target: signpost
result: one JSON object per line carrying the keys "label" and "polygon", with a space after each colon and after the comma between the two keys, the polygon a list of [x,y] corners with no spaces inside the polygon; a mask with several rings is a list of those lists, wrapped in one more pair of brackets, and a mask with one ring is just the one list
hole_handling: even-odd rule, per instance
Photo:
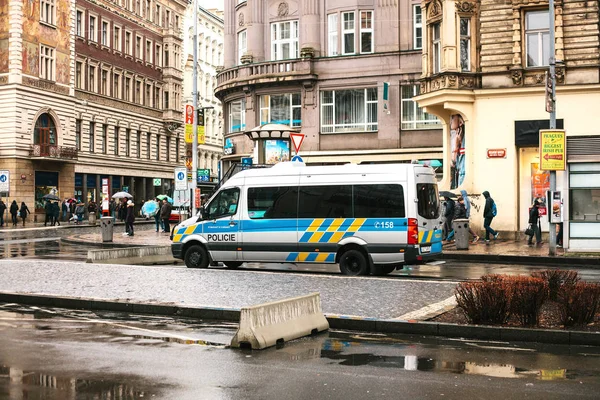
{"label": "signpost", "polygon": [[109,179],[107,178],[102,178],[102,211],[103,215],[108,215],[109,211]]}
{"label": "signpost", "polygon": [[209,182],[210,180],[210,169],[198,169],[197,175],[198,179],[198,183],[205,182]]}
{"label": "signpost", "polygon": [[507,149],[505,148],[500,148],[498,149],[487,149],[487,158],[506,158],[507,153]]}
{"label": "signpost", "polygon": [[154,178],[153,181],[153,186],[158,187],[162,186],[161,185],[161,178]]}
{"label": "signpost", "polygon": [[0,193],[8,193],[10,190],[10,171],[6,170],[0,170]]}
{"label": "signpost", "polygon": [[540,130],[540,145],[539,149],[540,153],[540,169],[547,171],[564,171],[566,168],[566,145],[565,130],[550,129],[548,130]]}
{"label": "signpost", "polygon": [[175,189],[176,191],[181,190],[187,190],[187,171],[186,167],[176,167],[174,173]]}
{"label": "signpost", "polygon": [[301,133],[290,133],[290,138],[295,150],[296,155],[299,151],[303,142],[305,135]]}

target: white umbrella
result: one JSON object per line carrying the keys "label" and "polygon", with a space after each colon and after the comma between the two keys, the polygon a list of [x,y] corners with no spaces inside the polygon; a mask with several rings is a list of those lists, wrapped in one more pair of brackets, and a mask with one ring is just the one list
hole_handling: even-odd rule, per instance
{"label": "white umbrella", "polygon": [[130,194],[122,191],[123,192],[118,192],[114,194],[113,194],[112,198],[126,198],[131,199],[134,197]]}

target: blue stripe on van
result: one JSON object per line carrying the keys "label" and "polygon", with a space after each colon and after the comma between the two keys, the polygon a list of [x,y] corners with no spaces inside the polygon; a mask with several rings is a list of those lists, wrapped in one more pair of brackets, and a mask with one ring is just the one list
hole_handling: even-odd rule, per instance
{"label": "blue stripe on van", "polygon": [[299,253],[297,252],[292,252],[294,253],[290,253],[286,259],[287,262],[295,262],[297,258]]}
{"label": "blue stripe on van", "polygon": [[313,232],[305,232],[301,238],[300,238],[299,242],[304,243],[308,242],[308,241],[313,234]]}
{"label": "blue stripe on van", "polygon": [[314,262],[319,254],[320,253],[313,252],[309,254],[305,260],[307,262]]}
{"label": "blue stripe on van", "polygon": [[327,256],[329,257],[327,257],[325,262],[330,263],[334,263],[335,261],[335,253],[332,253]]}

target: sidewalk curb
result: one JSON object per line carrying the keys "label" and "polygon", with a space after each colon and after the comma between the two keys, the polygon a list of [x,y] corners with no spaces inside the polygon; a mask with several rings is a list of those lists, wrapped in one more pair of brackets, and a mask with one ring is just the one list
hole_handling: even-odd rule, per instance
{"label": "sidewalk curb", "polygon": [[66,238],[60,238],[61,242],[70,244],[83,245],[91,246],[103,249],[122,248],[141,247],[148,246],[152,246],[150,245],[131,244],[108,242],[94,242],[82,240],[73,239],[71,236]]}
{"label": "sidewalk curb", "polygon": [[568,267],[573,266],[600,267],[600,257],[591,257],[587,258],[579,257],[566,257],[562,256],[556,257],[527,256],[495,254],[464,254],[452,252],[453,253],[444,252],[441,258],[443,260],[453,260],[475,262],[504,263],[531,264],[554,265],[564,266]]}
{"label": "sidewalk curb", "polygon": [[[351,317],[332,314],[325,314],[331,329],[337,329],[388,333],[394,333],[485,340],[534,342],[552,344],[600,346],[600,332],[569,331],[488,326],[463,325],[422,321],[407,321],[371,318]],[[0,302],[64,308],[136,313],[231,321],[239,322],[240,310],[233,308],[199,307],[188,307],[171,304],[153,304],[80,298],[56,297],[47,295],[0,292]]]}

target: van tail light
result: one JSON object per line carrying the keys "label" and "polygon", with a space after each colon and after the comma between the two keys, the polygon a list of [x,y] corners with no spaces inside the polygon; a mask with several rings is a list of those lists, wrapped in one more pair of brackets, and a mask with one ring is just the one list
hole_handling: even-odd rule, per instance
{"label": "van tail light", "polygon": [[411,245],[417,245],[418,243],[418,223],[417,219],[413,218],[409,218],[408,221],[408,244]]}

